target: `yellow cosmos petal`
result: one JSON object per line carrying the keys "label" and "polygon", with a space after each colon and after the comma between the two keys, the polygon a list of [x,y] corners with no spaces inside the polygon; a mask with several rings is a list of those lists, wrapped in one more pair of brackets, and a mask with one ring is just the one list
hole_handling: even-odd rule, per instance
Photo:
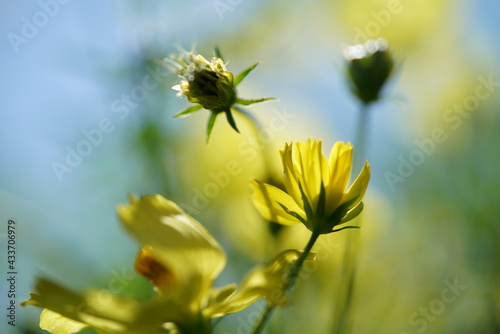
{"label": "yellow cosmos petal", "polygon": [[286,225],[291,225],[299,223],[301,222],[283,210],[284,209],[277,203],[280,203],[290,210],[295,212],[305,218],[305,215],[303,211],[295,202],[291,196],[276,187],[253,180],[251,183],[251,187],[253,191],[252,198],[254,204],[263,217],[270,221]]}
{"label": "yellow cosmos petal", "polygon": [[347,192],[342,199],[342,203],[346,203],[354,199],[356,200],[348,207],[351,209],[357,206],[361,201],[367,189],[370,177],[370,166],[368,162],[365,162],[364,166],[362,170]]}
{"label": "yellow cosmos petal", "polygon": [[297,156],[297,160],[302,171],[300,178],[300,182],[305,193],[313,210],[316,210],[322,183],[325,185],[329,183],[328,162],[322,152],[322,142],[317,140],[312,141],[309,139],[306,143],[298,142],[295,147],[295,153]]}
{"label": "yellow cosmos petal", "polygon": [[45,308],[40,315],[40,328],[50,332],[54,334],[70,334],[78,332],[88,328],[88,325],[71,319],[63,316],[55,312],[51,311]]}
{"label": "yellow cosmos petal", "polygon": [[324,185],[329,184],[330,179],[330,175],[329,162],[322,152],[322,143],[320,139],[318,149],[316,153],[318,161],[319,161],[319,174],[321,175],[321,179]]}
{"label": "yellow cosmos petal", "polygon": [[30,305],[40,307],[47,310],[42,312],[40,325],[45,329],[55,334],[66,334],[77,328],[89,327],[100,333],[125,333],[129,334],[156,333],[156,329],[160,327],[163,322],[175,319],[175,308],[158,308],[155,303],[144,304],[129,296],[120,296],[105,290],[91,289],[82,294],[75,293],[57,284],[42,278],[38,278],[35,286],[37,293],[31,293],[31,298],[20,305]]}
{"label": "yellow cosmos petal", "polygon": [[172,287],[169,298],[185,305],[190,305],[194,308],[199,306],[203,298],[209,290],[214,280],[225,266],[226,258],[222,249],[217,242],[201,224],[181,210],[176,204],[158,195],[147,195],[138,199],[132,197],[130,205],[120,205],[117,209],[118,215],[124,227],[140,244],[150,246],[153,252],[153,258],[169,271],[176,280],[177,284]]}
{"label": "yellow cosmos petal", "polygon": [[330,214],[339,206],[349,181],[352,165],[352,147],[350,143],[346,144],[342,142],[336,142],[332,148],[329,158],[330,172],[330,181],[326,189],[326,214]]}
{"label": "yellow cosmos petal", "polygon": [[292,155],[292,144],[285,144],[285,147],[283,151],[280,151],[283,164],[283,168],[284,172],[283,177],[284,184],[287,191],[297,204],[301,207],[303,206],[300,189],[298,183],[300,173],[297,170],[293,162]]}
{"label": "yellow cosmos petal", "polygon": [[314,175],[313,182],[311,185],[310,191],[312,196],[311,201],[312,208],[315,210],[316,209],[319,196],[321,189],[321,185],[325,186],[329,184],[330,179],[329,170],[329,166],[328,161],[322,152],[322,142],[314,140],[312,150],[311,168],[310,173]]}
{"label": "yellow cosmos petal", "polygon": [[203,310],[203,314],[208,318],[214,318],[223,316],[227,314],[226,301],[236,292],[237,288],[237,284],[230,284],[220,288],[212,289],[210,293],[206,307]]}
{"label": "yellow cosmos petal", "polygon": [[[240,289],[217,306],[217,314],[211,314],[212,317],[238,312],[242,310],[261,298],[266,298],[272,305],[283,305],[289,302],[283,290],[286,275],[294,263],[300,257],[301,252],[297,250],[286,250],[278,255],[266,265],[258,265],[251,270],[242,281]],[[311,254],[306,260],[313,260],[315,256]]]}

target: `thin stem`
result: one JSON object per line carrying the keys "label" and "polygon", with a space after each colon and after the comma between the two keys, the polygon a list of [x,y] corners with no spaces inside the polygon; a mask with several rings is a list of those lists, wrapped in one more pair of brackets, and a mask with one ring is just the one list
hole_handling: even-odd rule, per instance
{"label": "thin stem", "polygon": [[[287,276],[287,280],[283,287],[283,291],[285,292],[293,286],[297,279],[301,269],[302,265],[309,255],[311,250],[314,245],[320,234],[319,232],[314,231],[311,236],[304,250],[300,256],[294,264]],[[275,306],[269,303],[268,303],[260,318],[254,327],[251,333],[254,334],[260,334],[262,331],[267,321],[273,313]]]}
{"label": "thin stem", "polygon": [[369,115],[369,104],[361,104],[360,111],[358,117],[358,121],[354,143],[354,165],[352,171],[352,176],[355,177],[361,170],[364,164],[364,160],[366,160],[365,154],[366,146],[366,141],[368,129]]}
{"label": "thin stem", "polygon": [[[350,320],[353,304],[353,300],[355,288],[357,253],[359,242],[359,234],[348,234],[345,245],[342,268],[342,277],[337,295],[336,306],[336,314],[334,320],[332,333],[336,334],[349,333],[350,329]],[[361,170],[365,160],[365,151],[368,123],[368,114],[369,104],[363,104],[360,109],[359,117],[354,149],[355,156],[354,161],[354,165],[352,171],[352,176],[354,179]],[[357,219],[358,225],[362,225],[361,214]]]}
{"label": "thin stem", "polygon": [[252,329],[252,334],[260,334],[264,328],[267,321],[270,317],[275,309],[274,305],[273,305],[268,302],[265,309],[261,315],[261,316],[258,321],[254,326],[253,331]]}
{"label": "thin stem", "polygon": [[272,171],[270,160],[269,145],[262,141],[261,130],[262,132],[263,128],[259,121],[250,113],[245,109],[240,106],[235,105],[231,107],[241,115],[250,123],[253,134],[257,141],[262,154],[262,157],[264,165],[264,171]]}

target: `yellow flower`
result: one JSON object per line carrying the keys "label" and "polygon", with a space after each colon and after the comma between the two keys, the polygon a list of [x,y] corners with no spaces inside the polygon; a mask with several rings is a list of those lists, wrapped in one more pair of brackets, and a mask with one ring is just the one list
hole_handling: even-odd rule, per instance
{"label": "yellow flower", "polygon": [[322,142],[315,140],[311,142],[310,138],[306,143],[298,142],[294,147],[290,144],[286,144],[284,150],[280,151],[284,173],[283,178],[286,192],[270,185],[253,180],[251,184],[253,191],[253,201],[256,207],[266,219],[286,225],[302,223],[310,230],[316,233],[323,234],[333,232],[333,228],[354,218],[362,211],[363,205],[361,201],[368,185],[370,174],[370,167],[367,161],[354,183],[348,187],[352,165],[352,145],[339,142],[334,144],[328,160],[322,153]]}
{"label": "yellow flower", "polygon": [[158,195],[148,195],[138,199],[131,196],[131,203],[127,205],[120,205],[117,211],[124,228],[142,245],[135,262],[136,271],[150,281],[155,289],[155,293],[151,299],[145,300],[119,295],[105,290],[89,289],[80,295],[46,279],[38,278],[36,285],[36,293],[31,293],[31,298],[21,304],[44,308],[40,320],[41,328],[55,334],[69,334],[89,328],[93,329],[100,334],[151,334],[160,333],[207,334],[212,333],[210,319],[239,311],[247,307],[260,298],[265,297],[273,304],[282,304],[287,302],[282,290],[284,276],[300,255],[300,251],[292,250],[283,252],[267,264],[255,267],[242,282],[239,290],[234,283],[220,288],[213,288],[213,282],[225,266],[226,256],[219,244],[200,223],[185,213],[174,203]]}

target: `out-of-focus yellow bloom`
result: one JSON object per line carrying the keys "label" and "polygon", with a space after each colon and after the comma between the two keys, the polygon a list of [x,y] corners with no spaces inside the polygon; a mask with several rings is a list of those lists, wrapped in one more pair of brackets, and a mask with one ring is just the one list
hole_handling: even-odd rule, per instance
{"label": "out-of-focus yellow bloom", "polygon": [[253,191],[253,202],[262,215],[269,220],[286,225],[302,223],[311,231],[322,234],[333,232],[333,228],[354,218],[362,211],[363,205],[361,201],[368,185],[370,174],[370,167],[367,161],[362,170],[352,185],[348,187],[352,165],[352,145],[339,142],[334,144],[328,160],[322,153],[322,142],[309,140],[305,143],[286,144],[284,150],[280,151],[284,170],[283,178],[286,192],[275,187],[255,180],[251,183]]}
{"label": "out-of-focus yellow bloom", "polygon": [[264,297],[274,304],[282,304],[287,302],[282,290],[283,277],[300,255],[300,251],[292,250],[283,252],[267,264],[255,267],[242,282],[240,289],[234,283],[217,289],[212,287],[214,280],[225,266],[226,256],[218,243],[200,223],[185,213],[174,203],[158,195],[150,195],[139,198],[131,197],[131,203],[127,205],[120,205],[117,211],[124,228],[142,245],[135,262],[136,271],[150,281],[155,288],[155,293],[150,300],[140,300],[132,297],[118,295],[105,290],[90,289],[82,294],[75,293],[46,279],[38,278],[36,286],[37,293],[31,293],[31,298],[21,304],[44,308],[40,321],[41,328],[55,334],[70,334],[90,327],[101,334],[121,333],[134,334],[168,333],[195,334],[205,334],[212,333],[210,319],[239,311],[247,307],[260,298]]}

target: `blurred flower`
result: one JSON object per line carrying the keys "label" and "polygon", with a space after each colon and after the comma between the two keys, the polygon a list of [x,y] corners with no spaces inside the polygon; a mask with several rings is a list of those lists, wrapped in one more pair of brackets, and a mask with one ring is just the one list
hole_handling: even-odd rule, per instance
{"label": "blurred flower", "polygon": [[105,290],[90,289],[82,294],[75,293],[46,279],[38,278],[36,286],[37,293],[31,293],[31,298],[21,304],[44,308],[40,320],[40,327],[55,334],[70,334],[90,327],[99,333],[119,333],[136,334],[167,333],[196,334],[212,333],[210,319],[240,311],[262,297],[268,298],[269,302],[275,304],[287,304],[287,299],[282,291],[283,277],[300,256],[301,252],[294,250],[284,251],[267,264],[255,267],[242,282],[239,290],[234,283],[217,289],[212,287],[214,280],[225,266],[226,256],[218,243],[200,223],[185,213],[174,203],[158,195],[149,195],[139,198],[131,197],[130,205],[120,205],[117,210],[119,218],[127,231],[142,245],[136,259],[135,267],[137,272],[151,282],[155,289],[155,293],[150,300],[141,300],[128,296],[121,296]]}
{"label": "blurred flower", "polygon": [[184,117],[202,109],[211,110],[211,115],[208,121],[207,130],[207,141],[210,136],[212,130],[217,116],[221,113],[225,113],[228,122],[235,131],[239,132],[231,111],[238,110],[234,108],[236,104],[243,105],[249,105],[275,99],[274,98],[242,99],[237,97],[236,86],[259,64],[257,63],[240,72],[235,78],[231,72],[227,71],[226,67],[218,49],[217,48],[216,53],[219,57],[215,57],[209,62],[202,55],[182,50],[179,55],[172,55],[170,59],[166,58],[160,63],[166,66],[182,78],[181,82],[172,88],[179,92],[177,96],[186,96],[190,103],[196,104],[177,114],[175,117]]}
{"label": "blurred flower", "polygon": [[311,142],[310,138],[306,143],[298,142],[293,149],[291,144],[286,144],[281,154],[284,172],[283,178],[286,190],[285,192],[271,185],[265,184],[255,180],[251,183],[253,191],[253,202],[262,215],[269,220],[286,225],[302,223],[313,232],[323,234],[340,230],[332,230],[335,226],[342,224],[355,218],[363,209],[362,198],[367,188],[370,176],[370,167],[367,161],[353,184],[346,191],[349,181],[352,164],[352,145],[341,142],[336,142],[331,151],[329,161],[322,153],[322,142],[315,140]]}
{"label": "blurred flower", "polygon": [[380,92],[393,70],[393,60],[387,48],[387,42],[380,38],[376,40],[369,40],[363,45],[356,45],[347,47],[344,51],[344,55],[348,62],[347,69],[352,91],[364,104],[368,104],[372,102],[377,101],[380,97]]}

